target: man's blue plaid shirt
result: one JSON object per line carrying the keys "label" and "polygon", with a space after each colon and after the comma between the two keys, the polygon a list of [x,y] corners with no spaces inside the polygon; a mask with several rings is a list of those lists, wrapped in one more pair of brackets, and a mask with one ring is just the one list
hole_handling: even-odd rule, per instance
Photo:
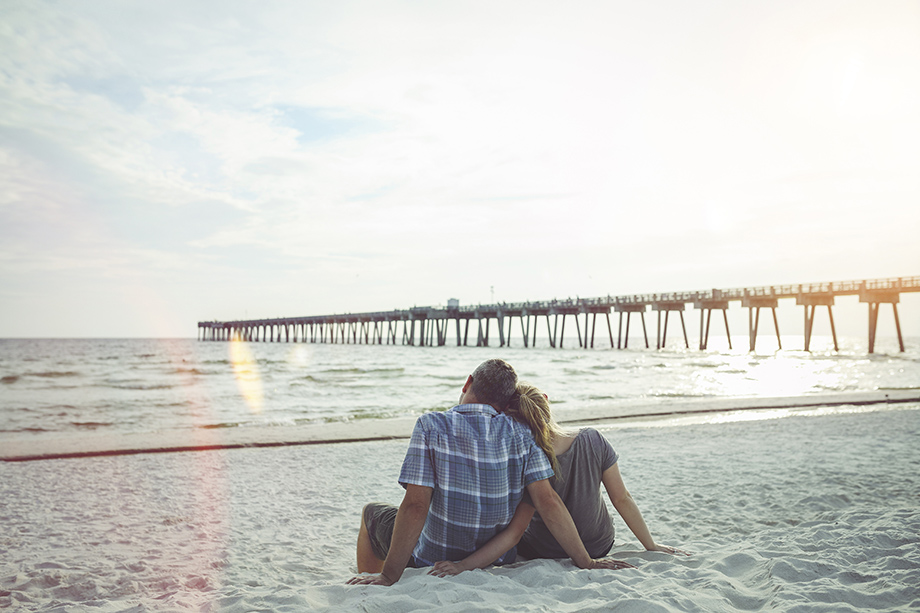
{"label": "man's blue plaid shirt", "polygon": [[[412,484],[434,488],[428,517],[413,553],[415,566],[429,566],[440,560],[458,561],[475,551],[508,525],[527,485],[552,476],[553,470],[545,454],[536,444],[528,427],[484,404],[464,404],[445,411],[424,414],[417,420],[399,478],[401,485]],[[516,552],[513,548],[495,562],[499,564],[513,561]]]}

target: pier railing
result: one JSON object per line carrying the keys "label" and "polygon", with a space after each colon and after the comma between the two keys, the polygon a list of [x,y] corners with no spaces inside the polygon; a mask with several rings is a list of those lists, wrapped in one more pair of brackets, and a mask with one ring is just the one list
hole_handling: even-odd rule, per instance
{"label": "pier railing", "polygon": [[[679,313],[685,345],[689,347],[683,312],[688,304],[700,311],[700,349],[707,348],[712,310],[721,310],[730,347],[731,342],[726,311],[731,301],[738,301],[749,310],[748,336],[751,352],[755,349],[761,308],[771,308],[777,341],[782,348],[775,308],[780,299],[795,299],[797,305],[805,306],[805,349],[809,350],[816,306],[827,306],[835,348],[838,346],[831,307],[838,296],[856,295],[869,307],[869,353],[874,351],[878,313],[880,304],[892,304],[900,350],[905,351],[897,307],[901,292],[920,292],[920,276],[718,289],[508,303],[461,305],[452,300],[447,306],[426,306],[400,310],[247,320],[198,322],[200,340],[232,340],[284,342],[445,345],[449,321],[455,322],[457,345],[469,345],[469,327],[472,320],[477,322],[476,346],[489,345],[491,320],[496,322],[500,346],[510,345],[515,317],[519,320],[523,344],[526,348],[536,342],[537,317],[545,317],[550,347],[562,347],[567,316],[574,318],[579,347],[594,347],[597,315],[604,315],[612,348],[628,348],[630,317],[635,312],[641,317],[646,347],[650,347],[644,314],[649,307],[658,314],[656,348],[665,347],[669,315],[673,312]],[[614,343],[610,318],[610,312],[619,313],[618,340]],[[584,331],[579,319],[584,314]]]}

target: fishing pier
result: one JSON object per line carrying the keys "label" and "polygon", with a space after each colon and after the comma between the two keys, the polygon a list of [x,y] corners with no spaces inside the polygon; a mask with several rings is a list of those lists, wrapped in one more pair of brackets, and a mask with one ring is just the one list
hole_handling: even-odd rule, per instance
{"label": "fishing pier", "polygon": [[[646,348],[651,348],[645,314],[650,311],[657,314],[655,345],[658,350],[666,345],[669,320],[673,314],[679,317],[685,347],[690,348],[684,314],[689,305],[700,312],[699,350],[707,349],[713,311],[720,311],[730,349],[732,348],[727,311],[731,302],[740,302],[748,311],[748,343],[751,352],[755,351],[762,309],[770,309],[778,345],[782,348],[776,309],[780,300],[791,299],[804,310],[804,349],[809,352],[816,312],[827,310],[835,351],[838,347],[832,308],[837,297],[856,295],[868,308],[868,353],[874,353],[878,319],[882,305],[891,305],[900,351],[905,351],[898,310],[901,293],[920,291],[920,276],[896,278],[710,290],[467,306],[461,306],[456,298],[449,300],[446,307],[418,307],[402,310],[251,320],[198,322],[198,339],[204,341],[292,342],[430,346],[445,346],[450,326],[455,326],[456,345],[489,346],[493,322],[499,346],[511,346],[516,322],[520,327],[519,338],[524,347],[536,346],[537,323],[544,319],[549,347],[563,347],[567,319],[575,326],[579,347],[594,348],[598,315],[606,326],[611,348],[628,348],[631,319],[634,314],[640,319]],[[618,315],[616,342],[610,316],[613,312]]]}

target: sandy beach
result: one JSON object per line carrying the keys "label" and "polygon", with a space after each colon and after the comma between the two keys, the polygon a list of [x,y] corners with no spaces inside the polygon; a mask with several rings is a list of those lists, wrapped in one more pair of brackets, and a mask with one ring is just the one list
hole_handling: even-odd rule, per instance
{"label": "sandy beach", "polygon": [[565,560],[526,561],[449,578],[428,577],[423,569],[411,570],[392,588],[344,585],[355,572],[354,545],[361,506],[371,500],[399,502],[403,490],[395,483],[406,445],[404,439],[0,463],[0,607],[27,611],[351,611],[739,611],[920,611],[920,403],[805,410],[799,414],[764,411],[715,415],[706,423],[659,422],[613,426],[597,425],[619,453],[622,473],[658,541],[693,551],[688,559],[644,552],[617,516],[615,555],[638,566],[633,570],[584,572]]}

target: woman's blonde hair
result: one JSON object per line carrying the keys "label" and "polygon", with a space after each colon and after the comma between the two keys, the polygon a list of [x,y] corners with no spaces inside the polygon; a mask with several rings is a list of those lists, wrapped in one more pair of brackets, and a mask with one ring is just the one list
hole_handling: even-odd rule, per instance
{"label": "woman's blonde hair", "polygon": [[538,388],[527,383],[518,383],[507,410],[508,414],[531,429],[536,443],[545,453],[549,460],[556,475],[560,476],[553,443],[555,436],[565,434],[552,417],[548,399]]}

